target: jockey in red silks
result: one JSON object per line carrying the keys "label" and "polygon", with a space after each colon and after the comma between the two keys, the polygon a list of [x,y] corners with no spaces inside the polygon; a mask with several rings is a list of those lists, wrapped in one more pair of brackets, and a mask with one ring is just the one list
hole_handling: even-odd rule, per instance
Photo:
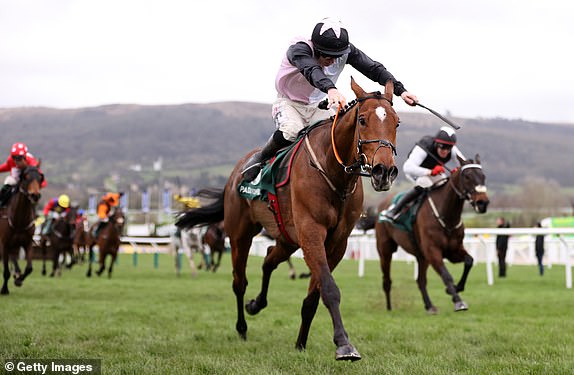
{"label": "jockey in red silks", "polygon": [[[0,172],[9,172],[10,174],[5,180],[0,192],[0,206],[4,206],[12,195],[14,188],[18,183],[20,176],[22,170],[29,166],[38,166],[39,164],[35,157],[30,153],[28,151],[28,147],[23,143],[14,143],[11,148],[10,155],[4,163],[0,165]],[[47,185],[47,181],[44,179],[41,186],[43,188]]]}

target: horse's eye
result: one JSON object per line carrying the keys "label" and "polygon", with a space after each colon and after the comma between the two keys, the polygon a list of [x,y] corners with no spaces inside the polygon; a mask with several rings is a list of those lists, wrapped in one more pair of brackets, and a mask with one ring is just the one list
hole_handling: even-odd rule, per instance
{"label": "horse's eye", "polygon": [[365,126],[366,124],[365,118],[362,116],[360,116],[358,120],[358,121],[360,125]]}

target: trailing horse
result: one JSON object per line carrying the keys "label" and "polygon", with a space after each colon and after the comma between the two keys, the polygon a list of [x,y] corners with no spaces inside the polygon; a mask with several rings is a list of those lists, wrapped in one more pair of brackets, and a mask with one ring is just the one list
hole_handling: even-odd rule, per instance
{"label": "trailing horse", "polygon": [[224,224],[222,220],[221,222],[217,223],[210,224],[205,232],[202,237],[202,243],[205,249],[205,245],[209,246],[210,251],[209,256],[209,261],[206,269],[216,272],[220,265],[222,255],[225,251],[225,239],[226,235],[224,229]]}
{"label": "trailing horse", "polygon": [[[62,214],[55,218],[49,234],[42,237],[40,243],[43,256],[43,260],[42,275],[46,275],[46,259],[48,242],[52,252],[52,259],[53,263],[52,270],[50,277],[54,277],[56,273],[61,277],[62,266],[66,258],[66,254],[70,255],[71,263],[68,268],[70,268],[76,261],[74,255],[73,242],[75,234],[77,209],[76,207],[71,207],[68,212]],[[60,256],[63,256],[63,260],[60,264]]]}
{"label": "trailing horse", "polygon": [[[276,194],[267,200],[242,198],[238,193],[238,187],[242,181],[241,169],[254,150],[237,163],[223,191],[213,191],[214,202],[206,206],[188,211],[175,223],[182,228],[224,220],[224,226],[231,243],[233,274],[233,288],[236,298],[237,316],[236,329],[242,339],[247,338],[247,325],[244,312],[254,315],[267,306],[267,292],[272,271],[300,247],[311,273],[307,297],[303,301],[301,312],[302,320],[296,344],[296,349],[305,350],[311,324],[321,298],[332,318],[337,360],[357,360],[362,357],[351,343],[344,327],[340,311],[340,292],[331,273],[343,258],[349,236],[361,212],[363,201],[362,176],[368,176],[375,191],[389,190],[398,172],[394,159],[398,117],[392,106],[393,85],[390,80],[385,87],[385,93],[366,93],[352,78],[351,87],[357,98],[334,117],[308,129],[288,154],[290,175],[288,182],[275,186]],[[277,242],[269,248],[263,264],[262,286],[259,295],[244,306],[244,297],[247,285],[246,266],[252,238],[264,228]]]}
{"label": "trailing horse", "polygon": [[[36,216],[35,212],[35,208],[41,196],[40,191],[44,176],[37,167],[32,166],[28,166],[21,171],[20,179],[15,193],[10,199],[6,207],[0,208],[0,253],[2,253],[3,267],[4,267],[3,274],[4,281],[0,293],[4,295],[9,294],[8,283],[10,276],[9,262],[12,258],[15,268],[15,286],[22,286],[24,279],[33,271],[32,260],[32,247]],[[26,258],[26,267],[24,273],[22,274],[17,261],[18,253],[21,247],[25,250]]]}
{"label": "trailing horse", "polygon": [[90,234],[89,254],[88,258],[89,262],[87,277],[91,277],[92,271],[93,248],[97,243],[99,255],[99,265],[100,267],[96,273],[99,277],[105,269],[105,265],[106,257],[109,255],[111,259],[108,271],[108,278],[111,278],[114,264],[116,260],[118,251],[119,249],[121,236],[125,222],[125,217],[121,209],[118,206],[110,216],[109,220],[99,232],[97,239],[94,239]]}
{"label": "trailing horse", "polygon": [[[485,182],[485,176],[477,154],[474,161],[459,159],[461,167],[453,171],[448,179],[440,186],[431,190],[422,202],[412,225],[412,232],[387,221],[378,221],[375,225],[377,249],[380,257],[380,264],[383,276],[383,288],[386,298],[387,309],[391,310],[390,292],[391,288],[390,266],[393,254],[399,246],[416,258],[418,265],[417,283],[422,295],[426,311],[433,314],[438,311],[431,301],[427,291],[427,270],[430,264],[441,278],[446,287],[446,292],[451,296],[456,311],[462,311],[469,308],[459,295],[464,289],[468,274],[473,264],[473,259],[463,247],[464,225],[461,218],[464,202],[468,200],[477,213],[485,213],[489,202]],[[454,263],[464,262],[464,269],[460,281],[455,284],[443,261],[443,257]],[[379,213],[390,205],[390,198],[379,204]]]}

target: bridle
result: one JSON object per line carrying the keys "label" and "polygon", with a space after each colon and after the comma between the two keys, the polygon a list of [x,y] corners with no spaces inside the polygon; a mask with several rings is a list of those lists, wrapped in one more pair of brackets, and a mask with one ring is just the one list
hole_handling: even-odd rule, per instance
{"label": "bridle", "polygon": [[38,201],[40,197],[35,195],[35,193],[32,194],[27,191],[27,188],[33,180],[37,180],[40,186],[44,179],[44,175],[36,168],[30,169],[32,167],[26,167],[22,172],[21,178],[18,184],[18,188],[19,192],[27,198],[30,202],[34,204]]}
{"label": "bridle", "polygon": [[[361,103],[369,99],[384,100],[388,102],[391,106],[393,105],[392,101],[383,96],[379,91],[378,91],[370,95],[357,99],[350,103],[344,111],[341,110],[341,104],[339,107],[336,114],[333,119],[331,131],[331,140],[333,151],[338,162],[342,166],[345,173],[367,177],[371,177],[373,168],[372,164],[374,160],[376,153],[383,147],[391,149],[394,155],[397,155],[395,146],[390,141],[383,139],[371,139],[365,140],[361,139],[360,126],[359,122],[363,121],[359,114]],[[357,130],[357,158],[351,165],[345,165],[340,156],[337,150],[334,137],[334,132],[339,114],[347,113],[352,107],[356,107],[356,120],[355,127]],[[369,163],[368,158],[364,153],[362,149],[363,144],[379,143],[372,157],[371,163]]]}
{"label": "bridle", "polygon": [[460,170],[458,180],[458,187],[454,185],[453,178],[449,179],[449,183],[451,183],[452,188],[460,199],[469,201],[474,208],[475,203],[472,199],[472,192],[475,191],[479,193],[486,192],[486,187],[483,185],[474,185],[471,190],[464,186],[463,181],[463,175],[465,171],[472,169],[482,169],[482,165],[476,163],[466,164],[460,167]]}

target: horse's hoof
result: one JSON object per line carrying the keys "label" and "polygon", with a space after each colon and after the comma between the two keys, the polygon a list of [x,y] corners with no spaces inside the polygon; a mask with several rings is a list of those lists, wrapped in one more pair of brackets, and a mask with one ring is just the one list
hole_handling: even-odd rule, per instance
{"label": "horse's hoof", "polygon": [[41,274],[44,276],[46,276],[46,272],[44,269]]}
{"label": "horse's hoof", "polygon": [[427,307],[426,312],[430,315],[437,315],[438,313],[438,309],[434,306],[432,306],[428,308]]}
{"label": "horse's hoof", "polygon": [[14,282],[15,286],[20,287],[23,285],[23,281],[20,279],[15,279]]}
{"label": "horse's hoof", "polygon": [[251,315],[255,315],[260,312],[262,308],[266,307],[266,303],[261,304],[261,305],[254,299],[253,299],[246,303],[245,308],[248,314]]}
{"label": "horse's hoof", "polygon": [[458,301],[460,302],[456,302],[454,308],[455,306],[455,312],[461,311],[465,311],[468,310],[468,305],[463,301]]}
{"label": "horse's hoof", "polygon": [[2,289],[0,292],[1,295],[8,295],[9,293],[8,289]]}
{"label": "horse's hoof", "polygon": [[354,347],[353,345],[349,344],[341,346],[336,349],[336,360],[345,360],[356,361],[361,359],[361,355],[359,353]]}

